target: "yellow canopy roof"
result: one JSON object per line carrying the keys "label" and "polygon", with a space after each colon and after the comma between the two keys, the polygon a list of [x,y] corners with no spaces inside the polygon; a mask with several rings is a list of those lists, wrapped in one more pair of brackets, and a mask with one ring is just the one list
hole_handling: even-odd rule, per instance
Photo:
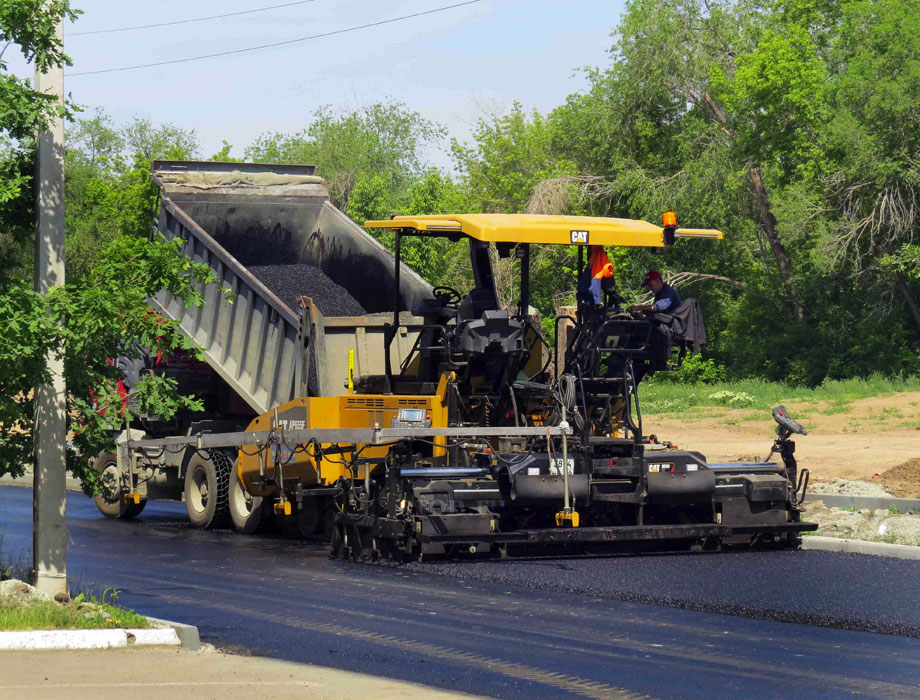
{"label": "yellow canopy roof", "polygon": [[[527,243],[547,245],[568,245],[572,244],[618,246],[661,247],[665,245],[663,228],[642,220],[596,217],[519,214],[452,214],[423,216],[397,216],[391,219],[366,221],[364,225],[369,228],[410,229],[421,232],[444,233],[460,233],[484,242],[503,243]],[[700,238],[720,240],[724,237],[720,231],[705,229],[679,229],[675,233],[675,238]]]}

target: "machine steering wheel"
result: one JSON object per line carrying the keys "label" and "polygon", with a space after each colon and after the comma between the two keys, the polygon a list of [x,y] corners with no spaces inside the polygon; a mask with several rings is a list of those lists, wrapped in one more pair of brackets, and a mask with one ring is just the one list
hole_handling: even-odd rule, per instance
{"label": "machine steering wheel", "polygon": [[438,302],[446,306],[459,304],[463,298],[462,294],[453,288],[446,286],[437,286],[432,289],[433,295]]}

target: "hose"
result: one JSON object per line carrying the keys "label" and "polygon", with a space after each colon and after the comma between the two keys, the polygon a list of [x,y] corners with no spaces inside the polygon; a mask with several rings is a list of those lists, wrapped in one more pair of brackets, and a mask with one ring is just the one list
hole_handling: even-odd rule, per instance
{"label": "hose", "polygon": [[575,410],[575,406],[577,397],[577,389],[576,378],[571,374],[566,373],[560,376],[557,383],[558,393],[554,393],[557,403],[553,410],[550,419],[550,424],[557,425],[561,422],[562,416],[562,406],[564,406],[566,411],[567,417],[573,424],[577,431],[583,431],[585,418],[582,413]]}

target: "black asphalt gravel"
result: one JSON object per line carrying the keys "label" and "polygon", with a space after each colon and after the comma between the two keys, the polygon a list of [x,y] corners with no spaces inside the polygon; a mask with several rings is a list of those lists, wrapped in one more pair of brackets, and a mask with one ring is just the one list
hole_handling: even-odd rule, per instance
{"label": "black asphalt gravel", "polygon": [[343,287],[334,282],[317,267],[305,264],[290,264],[288,265],[273,265],[251,266],[246,268],[271,290],[275,295],[296,312],[298,308],[298,296],[309,296],[325,316],[362,316],[367,312],[356,299]]}
{"label": "black asphalt gravel", "polygon": [[[811,574],[791,558],[800,554],[649,557],[479,563],[422,567],[384,567],[329,560],[327,544],[268,536],[243,536],[228,530],[197,531],[189,526],[181,503],[152,502],[135,521],[105,520],[83,494],[71,493],[67,497],[68,571],[72,585],[98,590],[117,588],[120,603],[149,615],[198,625],[204,641],[254,654],[413,681],[479,696],[527,700],[569,698],[673,700],[805,700],[865,697],[911,700],[920,697],[920,639],[704,612],[613,599],[611,590],[658,591],[664,596],[693,598],[699,587],[727,602],[758,599],[759,591],[772,590],[779,601],[811,589],[805,608],[821,598],[845,611],[856,608],[870,590],[890,587],[901,575],[916,577],[918,568],[889,570],[890,560],[829,555]],[[30,488],[0,487],[0,558],[27,565],[32,536]],[[885,596],[912,596],[901,608],[917,602],[913,587],[884,590]],[[483,580],[488,567],[516,584]]]}
{"label": "black asphalt gravel", "polygon": [[696,610],[840,628],[920,637],[920,562],[872,556],[803,550],[797,551],[726,552],[714,554],[639,555],[585,558],[416,563],[409,566],[412,570],[473,580]]}

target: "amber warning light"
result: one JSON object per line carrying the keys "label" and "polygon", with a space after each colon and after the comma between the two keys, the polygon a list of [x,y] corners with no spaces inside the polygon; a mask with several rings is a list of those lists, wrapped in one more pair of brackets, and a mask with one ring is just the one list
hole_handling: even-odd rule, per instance
{"label": "amber warning light", "polygon": [[676,213],[673,211],[668,211],[663,213],[663,227],[676,227],[677,223],[676,218]]}

